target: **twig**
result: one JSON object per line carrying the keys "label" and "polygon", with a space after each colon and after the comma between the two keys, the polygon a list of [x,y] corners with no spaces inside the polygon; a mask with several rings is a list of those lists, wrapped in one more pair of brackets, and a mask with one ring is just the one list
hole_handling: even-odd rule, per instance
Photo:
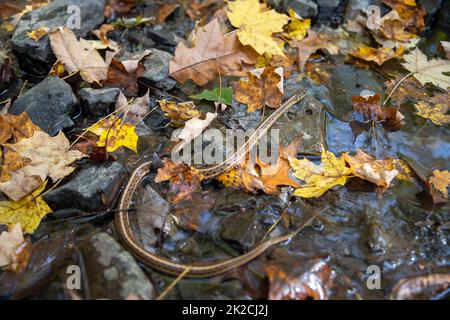
{"label": "twig", "polygon": [[156,298],[156,300],[160,300],[164,299],[169,292],[187,275],[191,269],[190,267],[186,267],[183,272],[179,274],[177,278]]}

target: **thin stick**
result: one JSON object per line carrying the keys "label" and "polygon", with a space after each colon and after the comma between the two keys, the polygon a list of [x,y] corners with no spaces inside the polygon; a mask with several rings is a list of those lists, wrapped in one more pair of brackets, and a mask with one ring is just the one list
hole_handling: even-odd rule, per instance
{"label": "thin stick", "polygon": [[160,300],[164,299],[169,292],[172,291],[175,286],[188,274],[191,269],[190,267],[186,267],[183,272],[179,274],[175,280],[156,298],[156,300]]}
{"label": "thin stick", "polygon": [[385,105],[392,95],[402,82],[415,73],[416,72],[411,72],[409,73],[400,80],[393,89],[386,99],[383,103],[383,107]]}

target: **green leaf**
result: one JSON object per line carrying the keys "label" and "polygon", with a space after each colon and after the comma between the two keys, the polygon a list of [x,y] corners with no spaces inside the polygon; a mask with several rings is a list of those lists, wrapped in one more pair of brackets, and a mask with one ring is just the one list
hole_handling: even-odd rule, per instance
{"label": "green leaf", "polygon": [[199,94],[191,96],[190,97],[190,98],[197,99],[203,99],[209,101],[219,102],[228,105],[232,105],[233,95],[233,90],[231,87],[223,88],[220,92],[220,88],[216,87],[212,91],[208,90],[205,90]]}

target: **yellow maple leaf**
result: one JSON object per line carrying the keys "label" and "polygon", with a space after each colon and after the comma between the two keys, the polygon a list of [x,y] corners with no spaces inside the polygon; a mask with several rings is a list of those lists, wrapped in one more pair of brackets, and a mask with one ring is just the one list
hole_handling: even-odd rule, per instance
{"label": "yellow maple leaf", "polygon": [[89,129],[89,131],[99,136],[97,143],[98,146],[103,147],[106,145],[107,149],[107,152],[112,152],[122,146],[127,148],[137,153],[137,145],[138,137],[135,132],[135,126],[128,123],[122,123],[121,119],[116,117],[112,115],[98,123],[96,125]]}
{"label": "yellow maple leaf", "polygon": [[49,30],[50,29],[45,27],[41,27],[39,28],[34,30],[30,32],[27,32],[27,36],[28,36],[37,42],[41,39],[46,35],[48,34]]}
{"label": "yellow maple leaf", "polygon": [[41,194],[47,184],[45,182],[41,187],[29,195],[16,202],[10,201],[0,201],[0,224],[4,224],[11,228],[18,223],[21,225],[24,233],[33,233],[39,225],[42,218],[47,214],[52,212],[51,208],[47,204],[42,198]]}
{"label": "yellow maple leaf", "polygon": [[434,170],[433,173],[433,177],[432,175],[429,179],[429,183],[436,189],[446,198],[448,198],[448,193],[447,189],[450,183],[450,173],[448,170],[442,171],[438,170]]}
{"label": "yellow maple leaf", "polygon": [[283,26],[288,22],[290,18],[284,14],[280,14],[273,10],[263,11],[261,6],[258,0],[237,0],[232,2],[228,2],[227,11],[228,18],[234,27],[239,28],[238,33],[238,38],[242,44],[251,46],[260,54],[279,55],[284,56],[283,50],[272,36],[275,33],[283,31]]}
{"label": "yellow maple leaf", "polygon": [[442,103],[438,103],[433,106],[431,106],[424,102],[420,101],[415,106],[418,112],[417,115],[426,119],[430,120],[437,125],[441,125],[450,123],[450,115],[446,115],[449,109],[448,105]]}
{"label": "yellow maple leaf", "polygon": [[292,20],[290,22],[287,26],[288,36],[290,39],[294,39],[299,41],[303,39],[307,34],[308,29],[311,27],[311,20],[309,19],[302,19],[294,10],[290,8],[288,11],[290,16]]}
{"label": "yellow maple leaf", "polygon": [[352,177],[352,169],[346,166],[346,163],[343,157],[338,158],[331,152],[323,150],[321,157],[321,164],[317,165],[306,159],[299,160],[295,158],[289,158],[290,165],[294,170],[294,176],[306,182],[303,186],[295,190],[294,195],[306,198],[319,197],[332,187],[340,185],[341,186],[345,185],[348,178]]}

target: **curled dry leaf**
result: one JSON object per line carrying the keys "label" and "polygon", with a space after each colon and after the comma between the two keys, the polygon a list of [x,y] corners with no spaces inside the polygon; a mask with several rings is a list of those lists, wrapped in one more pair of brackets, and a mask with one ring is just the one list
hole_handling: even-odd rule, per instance
{"label": "curled dry leaf", "polygon": [[332,152],[323,150],[321,158],[321,165],[316,165],[307,159],[299,160],[295,158],[289,158],[290,165],[294,170],[294,176],[306,182],[299,188],[295,190],[294,195],[306,198],[319,197],[325,193],[326,191],[335,186],[343,186],[352,175],[352,169],[346,166],[346,163],[344,157],[337,158]]}
{"label": "curled dry leaf", "polygon": [[383,107],[381,100],[381,93],[376,94],[371,96],[352,96],[352,102],[355,112],[363,116],[365,121],[377,122],[381,122],[386,129],[394,131],[395,130],[399,130],[403,125],[403,121],[404,117],[396,108],[390,107]]}
{"label": "curled dry leaf", "polygon": [[107,60],[111,61],[107,72],[107,76],[106,80],[101,83],[107,87],[111,87],[120,88],[126,95],[131,96],[136,96],[139,91],[138,80],[145,72],[145,66],[140,62],[144,57],[151,53],[150,49],[143,52],[127,60],[120,61],[111,56],[113,54],[107,54]]}
{"label": "curled dry leaf", "polygon": [[174,59],[170,62],[169,71],[170,75],[179,82],[182,83],[189,79],[193,80],[197,85],[204,85],[211,80],[215,79],[219,73],[223,76],[236,75],[241,75],[246,66],[255,63],[257,59],[257,54],[250,48],[245,47],[237,40],[237,36],[235,32],[223,36],[220,25],[216,18],[203,27],[198,29],[196,33],[196,44],[191,48],[187,48],[183,43],[179,43],[176,49]]}
{"label": "curled dry leaf", "polygon": [[116,102],[116,106],[115,110],[120,112],[119,114],[123,115],[123,122],[132,125],[136,125],[140,122],[149,114],[150,110],[150,100],[149,91],[143,96],[134,99],[129,103],[121,91]]}
{"label": "curled dry leaf", "polygon": [[137,145],[138,137],[135,131],[135,126],[129,123],[122,123],[122,120],[113,115],[105,119],[98,123],[94,126],[89,129],[89,131],[99,136],[97,143],[97,145],[101,147],[106,146],[107,152],[112,152],[123,146],[137,153]]}
{"label": "curled dry leaf", "polygon": [[344,154],[345,161],[349,164],[353,171],[355,175],[363,179],[371,182],[382,188],[389,188],[392,182],[396,177],[399,173],[395,166],[395,160],[393,159],[377,160],[373,157],[365,153],[359,149],[355,156],[351,156],[347,154]]}
{"label": "curled dry leaf", "polygon": [[249,113],[263,108],[266,105],[272,108],[278,108],[281,104],[282,99],[284,95],[283,80],[283,68],[280,67],[275,69],[272,67],[266,67],[253,70],[248,73],[248,80],[241,80],[233,85],[236,100],[242,103],[247,104]]}
{"label": "curled dry leaf", "polygon": [[286,15],[277,13],[275,10],[267,10],[260,4],[259,0],[238,0],[234,1],[229,1],[226,7],[228,19],[234,27],[239,28],[238,33],[239,40],[242,44],[251,46],[257,52],[262,55],[264,54],[284,56],[283,50],[278,41],[272,38],[273,33],[283,32],[283,26],[287,24],[290,19]]}
{"label": "curled dry leaf", "polygon": [[65,27],[63,28],[59,28],[49,33],[51,47],[57,59],[61,61],[67,71],[71,74],[79,71],[81,77],[88,83],[99,83],[107,78],[107,73],[108,67],[106,63],[94,47],[86,40],[81,38],[77,40],[76,36],[69,28]]}
{"label": "curled dry leaf", "polygon": [[201,192],[201,182],[204,178],[196,169],[183,164],[176,164],[170,159],[164,159],[164,167],[159,169],[154,182],[159,183],[165,181],[169,181],[169,200],[173,203],[178,203],[183,200],[188,199],[192,199],[193,194],[196,193]]}
{"label": "curled dry leaf", "polygon": [[12,271],[17,272],[23,269],[27,264],[30,257],[30,250],[31,244],[26,241],[23,236],[21,225],[18,223],[8,230],[1,233],[0,238],[0,268],[8,267],[6,268]]}
{"label": "curled dry leaf", "polygon": [[290,42],[291,47],[297,48],[298,58],[298,66],[299,70],[303,70],[307,61],[312,54],[319,50],[327,50],[330,54],[335,55],[339,53],[339,47],[333,44],[333,37],[329,35],[323,34],[318,34],[312,30],[308,30],[308,37],[300,41],[295,40]]}
{"label": "curled dry leaf", "polygon": [[50,208],[42,198],[41,194],[47,184],[45,183],[29,195],[16,202],[8,201],[0,201],[0,224],[4,224],[11,227],[19,223],[22,227],[24,233],[33,233],[39,225],[42,218],[53,211]]}
{"label": "curled dry leaf", "polygon": [[404,52],[403,46],[397,49],[381,47],[381,48],[361,47],[356,51],[349,53],[354,57],[370,62],[374,62],[379,65],[381,65],[385,62],[394,58],[397,58],[402,56]]}
{"label": "curled dry leaf", "polygon": [[187,121],[193,118],[201,118],[201,113],[196,107],[192,101],[177,103],[172,101],[168,101],[164,99],[165,100],[159,100],[158,102],[161,108],[165,113],[165,116],[171,119],[172,124],[177,127],[181,127]]}
{"label": "curled dry leaf", "polygon": [[183,141],[176,147],[175,152],[180,151],[184,146],[192,141],[202,133],[210,124],[217,116],[217,113],[213,113],[207,112],[205,119],[193,118],[186,122],[184,128],[179,131],[176,136],[179,139]]}
{"label": "curled dry leaf", "polygon": [[445,75],[444,73],[450,73],[450,60],[439,59],[434,59],[428,60],[427,56],[423,53],[417,48],[407,55],[403,57],[405,61],[402,65],[423,85],[427,83],[431,83],[436,86],[445,90],[450,89],[450,76]]}

